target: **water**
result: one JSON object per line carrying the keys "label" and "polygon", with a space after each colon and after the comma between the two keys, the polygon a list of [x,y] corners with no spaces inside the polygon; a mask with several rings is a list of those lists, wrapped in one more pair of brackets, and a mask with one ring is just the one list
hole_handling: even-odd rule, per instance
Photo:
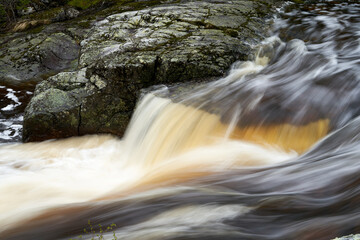
{"label": "water", "polygon": [[[91,232],[89,221],[94,231],[116,224],[109,231],[101,234],[107,239],[155,239],[327,239],[360,231],[360,110],[360,37],[360,3],[328,1],[324,3],[286,9],[275,22],[274,36],[266,40],[254,61],[234,64],[227,77],[211,83],[187,87],[194,90],[183,91],[184,86],[161,87],[143,96],[123,139],[107,135],[90,136],[38,143],[4,145],[0,149],[0,239],[66,239],[75,238],[90,239],[96,235],[83,233],[84,228]],[[14,98],[18,90],[1,88],[13,106],[22,102]]]}
{"label": "water", "polygon": [[27,83],[7,84],[3,83],[3,86],[0,82],[0,144],[2,143],[17,142],[21,141],[22,131],[23,113],[26,106],[30,99],[33,94],[34,83]]}

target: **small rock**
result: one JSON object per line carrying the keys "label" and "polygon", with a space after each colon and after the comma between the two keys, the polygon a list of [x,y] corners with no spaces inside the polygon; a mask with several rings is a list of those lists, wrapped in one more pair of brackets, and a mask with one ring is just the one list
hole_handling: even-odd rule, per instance
{"label": "small rock", "polygon": [[30,7],[27,7],[24,9],[20,11],[19,12],[19,13],[21,16],[26,15],[28,15],[35,12],[36,11],[34,7],[28,6]]}

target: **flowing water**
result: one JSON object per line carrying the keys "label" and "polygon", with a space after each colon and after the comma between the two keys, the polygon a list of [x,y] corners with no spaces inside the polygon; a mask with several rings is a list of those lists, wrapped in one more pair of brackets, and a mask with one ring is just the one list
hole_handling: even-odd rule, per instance
{"label": "flowing water", "polygon": [[[145,94],[139,103],[123,140],[109,135],[89,136],[37,143],[3,145],[0,149],[0,239],[90,239],[96,236],[96,232],[112,226],[109,230],[100,234],[105,239],[153,239],[327,239],[360,231],[360,4],[349,1],[327,1],[322,3],[305,6],[288,7],[275,21],[274,36],[264,41],[254,61],[235,63],[227,77],[210,83],[160,87],[155,91]],[[27,91],[0,87],[0,93],[7,97],[15,109],[22,104],[16,95],[32,95]],[[3,106],[2,111],[7,111],[11,107]],[[15,123],[11,129],[20,129]]]}
{"label": "flowing water", "polygon": [[33,94],[34,84],[33,82],[27,83],[16,82],[12,84],[0,84],[0,143],[17,142],[21,140],[22,127],[23,115],[24,110],[28,102]]}

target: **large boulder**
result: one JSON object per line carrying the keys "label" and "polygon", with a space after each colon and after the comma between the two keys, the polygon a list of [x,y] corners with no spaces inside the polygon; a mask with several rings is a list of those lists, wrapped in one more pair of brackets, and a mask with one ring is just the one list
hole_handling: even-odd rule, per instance
{"label": "large boulder", "polygon": [[81,53],[79,59],[79,71],[73,72],[61,73],[44,81],[37,86],[34,96],[25,112],[23,141],[41,140],[94,133],[110,133],[122,136],[124,132],[141,89],[153,85],[206,79],[223,76],[235,60],[247,60],[253,51],[252,47],[264,38],[268,29],[268,18],[274,13],[276,4],[268,1],[216,1],[208,0],[206,1],[185,1],[175,5],[162,5],[141,10],[125,12],[109,16],[95,24],[86,39],[81,42]]}

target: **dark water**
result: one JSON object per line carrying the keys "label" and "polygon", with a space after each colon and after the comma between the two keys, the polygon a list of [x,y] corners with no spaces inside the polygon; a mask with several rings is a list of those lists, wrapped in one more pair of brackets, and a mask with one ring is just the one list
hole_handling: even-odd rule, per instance
{"label": "dark water", "polygon": [[[171,161],[160,170],[160,177],[152,175],[147,183],[147,175],[142,176],[140,183],[124,191],[115,188],[95,200],[57,205],[35,213],[22,219],[0,232],[0,239],[65,239],[76,238],[89,239],[96,235],[84,234],[84,227],[89,232],[88,220],[96,232],[100,228],[98,224],[105,226],[116,224],[113,229],[101,234],[106,239],[113,239],[115,234],[119,239],[327,239],[360,232],[360,25],[360,3],[348,1],[327,1],[319,4],[290,6],[283,10],[275,23],[275,36],[267,41],[259,56],[268,56],[271,60],[266,67],[250,63],[235,66],[228,77],[198,88],[194,91],[178,96],[172,88],[157,94],[164,96],[170,95],[174,102],[216,114],[221,122],[231,130],[252,127],[271,129],[275,126],[287,124],[292,127],[281,141],[292,141],[290,148],[303,142],[314,143],[308,139],[310,135],[323,136],[313,133],[321,127],[325,129],[326,137],[318,141],[308,150],[297,155],[288,155],[288,161],[267,160],[271,164],[264,167],[246,167],[231,165],[212,171],[194,163],[214,157],[215,163],[229,161],[232,155],[228,146],[219,145],[220,154],[216,155],[211,149],[219,146],[208,147],[202,152],[192,153],[180,159],[193,158],[190,164]],[[148,115],[147,124],[132,140],[132,127],[123,142],[113,147],[123,146],[135,152],[143,152],[148,157],[152,150],[158,152],[167,146],[166,137],[160,148],[155,147],[158,137],[151,138],[151,147],[146,139],[151,132],[151,124],[155,124],[155,116],[165,113],[164,109],[175,104],[159,101],[163,106],[153,115],[146,113],[155,100],[143,101],[137,110]],[[246,148],[250,155],[240,155],[244,158],[256,157],[270,159],[270,152],[264,154],[261,149],[250,150]],[[187,115],[176,108],[177,115],[171,114],[172,119],[179,119],[173,126],[183,124]],[[294,128],[315,124],[307,130],[309,134],[300,138]],[[110,170],[86,187],[96,191],[96,182],[101,182]],[[135,154],[136,164],[149,166],[148,160],[140,161],[140,155]],[[201,125],[206,126],[205,116],[201,115],[196,121]],[[148,168],[154,174],[160,168]],[[18,169],[23,169],[23,163],[17,162]],[[2,89],[0,93],[6,95],[9,90]],[[14,165],[9,159],[8,170]],[[1,150],[11,154],[11,148]],[[177,149],[172,146],[166,153]],[[132,155],[124,151],[121,156]],[[251,69],[247,76],[242,72]],[[135,114],[133,125],[137,127]],[[188,125],[182,125],[184,133]],[[77,169],[74,174],[80,174],[81,170]],[[114,178],[121,178],[121,172]],[[189,124],[191,131],[196,128]],[[63,181],[69,176],[64,174]],[[157,166],[152,159],[152,166]],[[47,159],[41,155],[39,159]],[[35,169],[33,177],[37,177]]]}
{"label": "dark water", "polygon": [[35,83],[24,83],[9,85],[11,84],[2,85],[0,84],[0,143],[15,142],[21,141],[22,135],[22,130],[23,114],[24,110],[32,95]]}

